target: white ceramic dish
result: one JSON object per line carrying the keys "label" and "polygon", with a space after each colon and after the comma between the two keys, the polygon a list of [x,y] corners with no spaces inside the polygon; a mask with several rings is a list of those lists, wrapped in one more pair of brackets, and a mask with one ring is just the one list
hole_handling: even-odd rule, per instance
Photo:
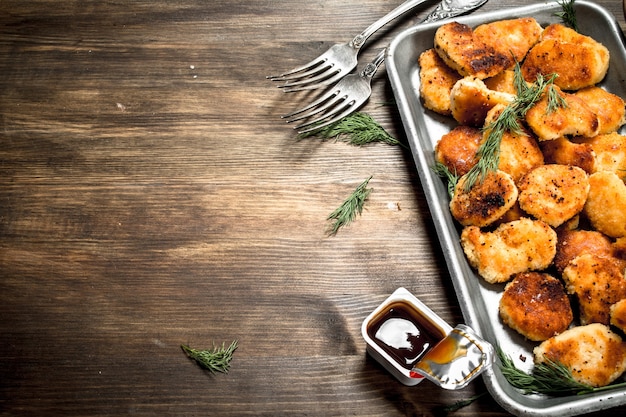
{"label": "white ceramic dish", "polygon": [[[444,182],[433,173],[434,162],[434,146],[441,136],[457,124],[452,119],[438,115],[424,109],[419,97],[418,55],[433,45],[434,32],[443,23],[439,22],[409,28],[397,36],[390,45],[386,62],[388,73],[420,178],[447,263],[451,279],[467,324],[488,341],[501,347],[515,362],[519,368],[529,369],[532,359],[532,344],[502,324],[498,317],[498,305],[503,285],[491,285],[478,277],[467,262],[459,242],[459,230],[448,209],[449,198]],[[626,389],[617,389],[604,392],[580,396],[551,397],[535,395],[524,395],[509,385],[496,365],[482,374],[488,389],[494,398],[508,411],[516,415],[535,416],[557,416],[578,415],[626,404]],[[623,77],[626,72],[626,54],[623,35],[614,17],[604,9],[593,3],[577,0],[575,4],[580,32],[601,42],[612,52],[609,72],[602,85],[605,89],[626,98],[626,84]],[[558,2],[547,2],[516,8],[503,9],[495,12],[476,14],[453,19],[473,27],[485,22],[528,16],[535,17],[542,26],[561,21],[555,13],[563,10]]]}

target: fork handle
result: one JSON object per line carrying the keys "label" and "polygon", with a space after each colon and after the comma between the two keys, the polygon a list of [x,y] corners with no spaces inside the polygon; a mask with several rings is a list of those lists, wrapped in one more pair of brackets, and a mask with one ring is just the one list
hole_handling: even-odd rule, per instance
{"label": "fork handle", "polygon": [[408,0],[375,22],[354,38],[349,44],[356,50],[360,49],[370,36],[388,23],[406,13],[421,4],[428,0]]}

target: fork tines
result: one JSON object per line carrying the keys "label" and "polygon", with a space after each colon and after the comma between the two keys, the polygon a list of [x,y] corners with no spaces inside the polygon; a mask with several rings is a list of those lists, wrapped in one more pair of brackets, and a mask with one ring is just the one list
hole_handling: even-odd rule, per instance
{"label": "fork tines", "polygon": [[320,129],[333,123],[339,120],[352,112],[355,100],[348,101],[348,95],[342,94],[341,89],[334,89],[305,107],[282,116],[283,119],[287,119],[287,123],[292,123],[297,121],[306,120],[293,128],[300,133],[305,133]]}
{"label": "fork tines", "polygon": [[281,74],[268,76],[266,78],[275,82],[282,82],[285,84],[277,86],[285,92],[291,92],[314,89],[331,84],[337,81],[352,70],[356,64],[356,58],[351,58],[347,61],[338,61],[338,56],[342,56],[346,53],[341,51],[346,47],[338,44],[333,46],[323,54],[308,63]]}

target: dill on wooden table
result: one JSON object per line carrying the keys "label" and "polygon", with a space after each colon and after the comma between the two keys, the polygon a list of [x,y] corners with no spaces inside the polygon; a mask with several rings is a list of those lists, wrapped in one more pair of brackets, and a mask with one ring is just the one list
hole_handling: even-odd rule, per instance
{"label": "dill on wooden table", "polygon": [[333,221],[328,231],[328,235],[335,235],[340,228],[352,222],[356,217],[356,216],[361,214],[365,202],[372,190],[367,187],[372,177],[371,175],[368,179],[361,183],[343,203],[327,217],[327,220]]}
{"label": "dill on wooden table", "polygon": [[224,374],[228,372],[233,355],[238,346],[238,342],[235,339],[227,348],[224,342],[221,347],[214,345],[212,349],[195,349],[185,345],[181,345],[182,350],[201,367],[208,370],[212,373],[220,372]]}
{"label": "dill on wooden table", "polygon": [[376,121],[368,114],[360,112],[355,112],[330,125],[314,131],[301,134],[301,138],[312,136],[317,136],[323,139],[332,139],[341,140],[355,146],[363,146],[370,143],[379,142],[385,143],[391,145],[396,145],[405,146],[391,135]]}

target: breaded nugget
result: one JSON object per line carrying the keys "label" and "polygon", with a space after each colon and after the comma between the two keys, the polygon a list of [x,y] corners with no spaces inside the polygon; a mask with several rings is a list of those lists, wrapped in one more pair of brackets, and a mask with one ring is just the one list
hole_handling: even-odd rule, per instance
{"label": "breaded nugget", "polygon": [[620,270],[619,264],[614,258],[585,253],[571,260],[564,270],[562,276],[565,283],[567,292],[576,296],[579,306],[581,324],[598,323],[609,324],[610,306],[620,300],[626,297],[626,279],[622,270]]}
{"label": "breaded nugget", "polygon": [[499,304],[499,314],[504,323],[530,340],[535,341],[543,341],[566,330],[573,320],[573,314],[569,299],[561,282],[556,278],[546,273],[532,272],[516,274],[512,281],[507,283]]}
{"label": "breaded nugget", "polygon": [[615,333],[610,330],[608,326],[596,323],[572,328],[543,342],[533,350],[535,363],[555,362],[566,366],[570,371],[573,378],[579,382],[596,387],[608,385],[620,376],[626,369],[626,343]]}
{"label": "breaded nugget", "polygon": [[532,270],[539,271],[548,267],[555,256],[557,238],[556,233],[550,226],[541,221],[523,218],[521,219],[500,225],[492,232],[487,231],[483,232],[477,226],[469,226],[463,229],[461,236],[461,243],[469,263],[477,270],[480,276],[490,283],[500,283],[508,281],[515,274]]}
{"label": "breaded nugget", "polygon": [[544,157],[545,163],[552,164],[557,164],[578,166],[589,174],[595,172],[595,167],[596,155],[591,145],[587,143],[576,143],[563,136],[554,139],[540,142],[540,147]]}
{"label": "breaded nugget", "polygon": [[626,299],[622,299],[616,303],[611,306],[610,311],[610,324],[616,327],[622,331],[622,332],[626,333]]}
{"label": "breaded nugget", "polygon": [[449,205],[453,217],[461,224],[465,226],[471,225],[481,227],[488,226],[504,215],[514,204],[518,195],[518,191],[511,176],[503,171],[491,171],[481,181],[477,181],[469,191],[465,191],[465,185],[467,180],[467,176],[461,177],[456,185],[454,194]]}
{"label": "breaded nugget", "polygon": [[584,141],[593,149],[595,156],[595,163],[594,165],[595,171],[609,171],[614,173],[624,181],[626,181],[626,137],[615,132],[610,134],[598,135]]}
{"label": "breaded nugget", "polygon": [[532,46],[538,42],[542,33],[543,29],[535,19],[531,17],[516,18],[518,19],[501,20],[480,25],[474,29],[474,37],[491,47],[499,53],[503,55],[513,55],[513,61],[521,62]]}
{"label": "breaded nugget", "polygon": [[573,94],[582,99],[598,117],[600,124],[600,128],[598,134],[604,134],[617,131],[626,121],[626,110],[624,100],[620,97],[596,86],[592,86],[581,89]]}
{"label": "breaded nugget", "polygon": [[512,63],[512,59],[510,54],[501,54],[474,37],[473,30],[467,25],[456,22],[450,22],[439,27],[435,33],[434,42],[434,47],[437,53],[447,65],[463,76],[475,76],[481,79],[492,77],[510,67]]}
{"label": "breaded nugget", "polygon": [[521,179],[518,185],[519,193],[518,201],[522,210],[556,228],[578,213],[583,209],[590,188],[588,177],[585,171],[578,167],[567,165],[549,164],[536,167]]}
{"label": "breaded nugget", "polygon": [[617,238],[626,236],[626,185],[615,173],[606,171],[600,171],[589,176],[590,190],[583,211],[595,229],[611,237]]}
{"label": "breaded nugget", "polygon": [[565,90],[577,90],[597,84],[604,78],[608,70],[610,55],[608,49],[602,44],[587,36],[582,35],[571,29],[559,24],[554,24],[545,28],[542,34],[541,39],[528,53],[522,65],[522,74],[527,82],[534,82],[539,73],[545,76],[554,73],[558,75],[555,84]]}
{"label": "breaded nugget", "polygon": [[552,140],[567,135],[576,135],[592,137],[598,134],[600,126],[598,117],[583,100],[572,94],[568,94],[553,86],[558,94],[565,100],[566,106],[560,106],[552,111],[548,110],[548,94],[544,94],[542,98],[532,107],[528,111],[525,118],[528,125],[537,136],[539,141]]}
{"label": "breaded nugget", "polygon": [[455,83],[462,78],[457,72],[449,67],[445,63],[433,49],[429,49],[421,54],[418,59],[419,66],[420,84],[419,91],[425,107],[440,114],[446,115],[450,115],[450,93]]}
{"label": "breaded nugget", "polygon": [[436,160],[446,166],[451,173],[455,173],[460,177],[466,174],[476,163],[476,152],[482,139],[482,132],[478,128],[462,125],[456,127],[442,137],[437,143],[435,147],[435,154]]}
{"label": "breaded nugget", "polygon": [[556,254],[553,263],[559,273],[562,273],[566,266],[574,259],[580,255],[587,253],[605,257],[613,257],[614,250],[611,241],[606,235],[594,230],[574,230],[562,229],[557,232],[558,239],[556,249]]}
{"label": "breaded nugget", "polygon": [[500,92],[507,93],[514,95],[517,95],[517,90],[515,86],[515,72],[512,70],[506,70],[492,77],[483,80],[488,89]]}
{"label": "breaded nugget", "polygon": [[450,96],[450,108],[453,118],[460,124],[482,127],[488,112],[495,106],[501,104],[506,105],[515,100],[515,95],[489,90],[486,86],[483,81],[476,77],[468,76],[456,82],[451,91]]}
{"label": "breaded nugget", "polygon": [[[498,169],[507,173],[511,176],[516,184],[524,175],[534,168],[544,164],[544,156],[533,133],[527,129],[522,128],[522,133],[517,133],[509,131],[505,131],[502,136],[500,141]],[[488,112],[485,122],[486,126],[495,121],[505,107],[499,104]],[[485,127],[483,137],[483,142],[487,140],[490,130]]]}

